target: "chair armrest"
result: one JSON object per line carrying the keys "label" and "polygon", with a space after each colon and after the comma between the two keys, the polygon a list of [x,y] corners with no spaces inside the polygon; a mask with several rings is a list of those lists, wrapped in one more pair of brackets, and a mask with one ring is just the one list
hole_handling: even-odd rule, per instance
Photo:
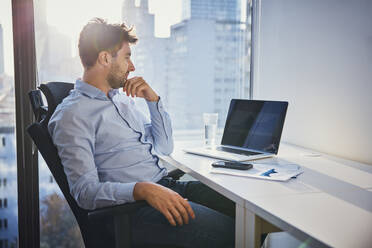
{"label": "chair armrest", "polygon": [[92,220],[96,220],[102,218],[110,216],[116,216],[121,215],[128,214],[137,210],[142,207],[149,206],[147,202],[145,201],[136,201],[138,202],[129,203],[125,203],[125,204],[102,208],[91,211],[88,214],[88,219]]}
{"label": "chair armrest", "polygon": [[168,174],[168,176],[174,179],[175,180],[179,180],[180,178],[181,177],[186,173],[179,169],[175,169],[171,171]]}

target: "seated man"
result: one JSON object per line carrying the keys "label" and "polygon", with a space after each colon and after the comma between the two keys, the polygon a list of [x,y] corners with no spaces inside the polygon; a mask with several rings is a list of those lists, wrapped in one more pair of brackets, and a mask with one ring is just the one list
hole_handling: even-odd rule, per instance
{"label": "seated man", "polygon": [[[48,129],[57,148],[67,177],[71,193],[81,207],[85,209],[93,209],[142,200],[147,201],[150,206],[138,209],[132,216],[132,229],[134,245],[176,245],[186,247],[234,247],[234,225],[235,204],[221,195],[199,182],[178,182],[167,177],[167,170],[159,164],[159,159],[155,152],[167,155],[173,151],[172,131],[170,119],[163,106],[160,98],[144,79],[140,77],[128,78],[129,73],[135,70],[131,57],[130,45],[138,40],[124,24],[109,24],[103,20],[97,18],[87,24],[80,33],[79,44],[79,53],[84,69],[82,79],[77,79],[75,87],[57,108],[49,123]],[[151,116],[151,123],[147,123],[144,116],[137,109],[132,97],[140,97],[146,100]],[[125,93],[118,91],[122,86]]]}

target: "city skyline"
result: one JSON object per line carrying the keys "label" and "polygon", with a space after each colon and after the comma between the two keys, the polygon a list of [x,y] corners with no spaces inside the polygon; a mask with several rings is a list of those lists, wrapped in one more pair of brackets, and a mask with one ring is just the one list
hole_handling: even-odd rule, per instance
{"label": "city skyline", "polygon": [[[77,43],[78,35],[81,29],[91,18],[96,17],[106,18],[111,22],[121,22],[121,6],[125,0],[112,0],[110,5],[103,5],[101,1],[95,0],[79,0],[81,1],[67,0],[62,2],[55,0],[35,0],[35,9],[41,5],[46,4],[46,23],[56,29],[56,31],[68,36],[73,47],[71,56],[77,55]],[[170,26],[181,21],[182,11],[182,0],[149,0],[149,12],[155,15],[155,37],[168,37],[170,34]],[[12,76],[14,74],[13,69],[14,62],[13,58],[12,39],[13,39],[12,32],[11,0],[0,1],[0,23],[3,27],[4,59],[4,65],[5,73]],[[69,19],[66,19],[66,12],[70,12]],[[135,0],[137,6],[140,1]],[[84,9],[83,13],[80,9]],[[88,8],[85,6],[91,6]],[[60,11],[65,9],[66,11]]]}
{"label": "city skyline", "polygon": [[[118,22],[121,21],[121,12],[118,6],[122,6],[124,0],[112,0],[110,5],[103,5],[99,0],[81,0],[77,1],[71,0],[67,0],[62,2],[57,0],[34,0],[35,8],[45,2],[46,3],[46,22],[57,29],[57,31],[70,37],[71,47],[76,47],[78,34],[85,23],[92,18],[96,16],[106,18],[110,21]],[[170,37],[170,31],[171,25],[182,22],[183,3],[188,0],[148,0],[149,4],[149,13],[155,14],[155,37],[162,38]],[[14,75],[13,69],[14,65],[12,43],[13,38],[12,31],[11,0],[5,0],[0,2],[0,23],[3,28],[4,62],[4,68],[6,75]],[[240,1],[241,13],[241,22],[246,18],[245,8],[247,0]],[[69,12],[69,22],[66,22],[65,11],[60,11],[64,9]],[[77,49],[72,49],[72,56],[77,55]],[[136,5],[139,5],[140,0],[135,0]],[[89,4],[90,8],[86,8]],[[80,9],[84,9],[83,13]],[[73,11],[76,11],[75,15]]]}
{"label": "city skyline", "polygon": [[[137,33],[140,42],[132,48],[132,59],[137,70],[130,75],[144,77],[161,97],[163,102],[172,118],[172,125],[175,130],[188,129],[202,129],[202,112],[214,112],[219,114],[218,126],[223,127],[227,113],[227,107],[232,98],[247,98],[249,94],[249,58],[249,51],[246,36],[248,36],[246,20],[241,23],[241,0],[232,0],[227,2],[222,0],[213,0],[203,1],[191,0],[185,1],[183,7],[189,14],[180,22],[171,26],[171,34],[169,38],[157,38],[154,34],[154,15],[148,12],[147,0],[142,0],[140,6],[135,6],[134,0],[125,0],[122,9],[124,22],[137,27]],[[141,105],[141,110],[149,116],[146,105],[141,99],[136,99],[137,104]]]}

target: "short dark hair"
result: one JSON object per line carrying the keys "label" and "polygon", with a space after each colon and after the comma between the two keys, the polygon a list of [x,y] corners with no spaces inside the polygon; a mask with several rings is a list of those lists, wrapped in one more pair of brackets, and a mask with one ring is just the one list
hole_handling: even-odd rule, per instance
{"label": "short dark hair", "polygon": [[133,28],[128,28],[124,23],[116,24],[111,24],[107,23],[104,19],[98,18],[94,18],[85,25],[82,30],[80,34],[78,47],[79,49],[79,55],[82,63],[84,67],[88,68],[94,65],[98,57],[98,54],[102,51],[106,51],[110,52],[112,56],[116,57],[117,51],[121,48],[123,43],[126,42],[132,44],[136,43],[138,39],[134,33],[133,35]]}

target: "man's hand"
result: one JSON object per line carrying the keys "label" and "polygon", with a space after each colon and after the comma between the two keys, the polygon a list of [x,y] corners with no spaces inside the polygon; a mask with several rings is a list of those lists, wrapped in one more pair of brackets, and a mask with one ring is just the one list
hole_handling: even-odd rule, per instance
{"label": "man's hand", "polygon": [[145,200],[153,207],[162,213],[167,219],[171,225],[176,226],[176,221],[180,226],[184,223],[188,224],[189,220],[189,216],[194,219],[195,215],[188,201],[183,198],[177,193],[167,188],[157,184],[148,182],[140,182],[136,183],[133,194],[135,200]]}
{"label": "man's hand", "polygon": [[123,88],[123,91],[126,92],[127,96],[131,95],[133,97],[139,97],[144,98],[148,101],[158,101],[159,97],[155,92],[146,82],[142,77],[134,77],[132,78],[127,80]]}

